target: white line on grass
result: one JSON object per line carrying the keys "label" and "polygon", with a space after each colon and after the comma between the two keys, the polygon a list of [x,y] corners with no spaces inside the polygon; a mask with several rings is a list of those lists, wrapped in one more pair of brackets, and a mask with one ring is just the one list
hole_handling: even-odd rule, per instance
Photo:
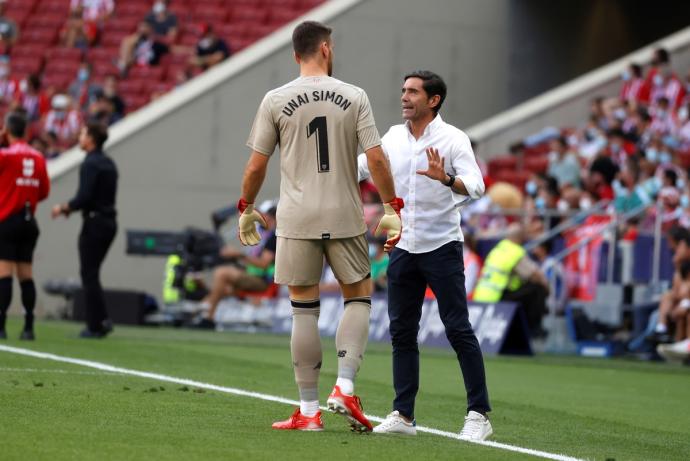
{"label": "white line on grass", "polygon": [[0,372],[6,371],[34,373],[44,373],[51,374],[49,373],[60,374],[67,374],[105,376],[118,376],[122,373],[107,372],[87,371],[78,371],[58,369],[46,369],[26,368],[22,368],[0,367]]}
{"label": "white line on grass", "polygon": [[[154,373],[122,368],[98,362],[67,357],[15,347],[0,345],[0,351],[65,363],[75,364],[108,372],[127,375],[190,386],[236,395],[296,406],[300,405],[298,401],[293,400],[267,394],[259,393],[236,388],[220,386],[193,380]],[[565,455],[552,453],[491,441],[471,442],[472,443],[557,461],[583,461],[583,460]],[[422,426],[417,426],[418,431],[459,440],[459,434]],[[383,418],[366,415],[371,421],[382,422]]]}

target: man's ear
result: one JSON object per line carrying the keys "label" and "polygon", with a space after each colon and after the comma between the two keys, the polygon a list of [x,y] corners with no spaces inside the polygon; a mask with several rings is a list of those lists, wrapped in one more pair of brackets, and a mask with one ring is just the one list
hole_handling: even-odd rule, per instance
{"label": "man's ear", "polygon": [[293,50],[293,56],[295,61],[298,65],[301,64],[301,59],[299,55],[295,52]]}
{"label": "man's ear", "polygon": [[437,107],[440,102],[441,98],[440,95],[433,95],[428,101],[431,108],[433,108]]}

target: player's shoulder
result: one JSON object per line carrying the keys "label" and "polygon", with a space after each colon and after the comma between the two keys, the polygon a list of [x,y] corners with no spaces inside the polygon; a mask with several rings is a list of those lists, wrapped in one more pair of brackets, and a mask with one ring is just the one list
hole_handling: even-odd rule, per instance
{"label": "player's shoulder", "polygon": [[339,87],[357,94],[358,95],[366,95],[365,90],[355,85],[338,79],[333,77],[329,77],[332,82]]}

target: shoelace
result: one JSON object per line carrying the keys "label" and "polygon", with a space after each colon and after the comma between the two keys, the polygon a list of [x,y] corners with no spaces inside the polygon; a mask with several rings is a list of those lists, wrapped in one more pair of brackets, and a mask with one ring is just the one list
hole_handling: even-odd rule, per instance
{"label": "shoelace", "polygon": [[481,429],[481,421],[477,419],[470,419],[469,417],[465,417],[465,423],[459,435],[462,436],[473,438],[478,434]]}

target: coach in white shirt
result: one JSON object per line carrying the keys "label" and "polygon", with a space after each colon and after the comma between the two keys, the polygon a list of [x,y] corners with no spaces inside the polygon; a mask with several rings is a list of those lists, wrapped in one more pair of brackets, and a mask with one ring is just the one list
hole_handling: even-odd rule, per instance
{"label": "coach in white shirt", "polygon": [[[480,198],[484,192],[484,183],[467,135],[460,130],[444,122],[438,112],[446,96],[446,86],[440,76],[428,71],[418,71],[405,76],[401,99],[404,124],[393,126],[382,139],[382,145],[390,160],[396,190],[405,203],[402,213],[403,230],[401,240],[391,252],[388,270],[388,307],[393,353],[393,374],[396,397],[393,402],[393,411],[373,432],[415,434],[414,404],[419,385],[419,353],[417,339],[425,291],[428,283],[437,298],[440,316],[450,343],[457,354],[464,380],[468,403],[464,426],[460,433],[462,439],[484,440],[493,433],[486,415],[490,410],[482,353],[469,321],[465,288],[459,206],[467,200]],[[366,179],[369,175],[365,156],[359,156],[359,179]]]}

